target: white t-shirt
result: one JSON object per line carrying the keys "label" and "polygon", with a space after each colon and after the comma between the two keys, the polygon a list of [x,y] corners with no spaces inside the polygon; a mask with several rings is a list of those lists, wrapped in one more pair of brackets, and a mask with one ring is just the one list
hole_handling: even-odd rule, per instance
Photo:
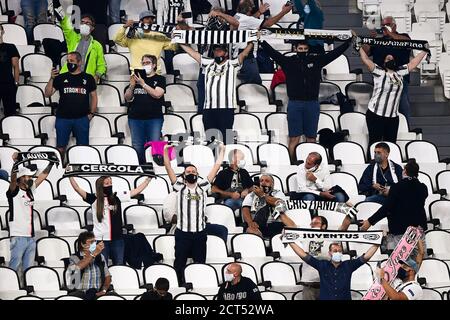
{"label": "white t-shirt", "polygon": [[34,237],[33,213],[33,209],[34,199],[33,194],[36,189],[36,184],[34,183],[29,192],[18,187],[11,193],[9,189],[6,193],[9,205],[9,227],[10,237]]}
{"label": "white t-shirt", "polygon": [[[310,192],[319,195],[321,191],[328,191],[331,187],[327,178],[330,174],[328,169],[321,165],[314,171],[309,170],[305,168],[305,163],[298,165],[297,178],[297,192]],[[306,172],[311,172],[315,175],[317,179],[315,182],[306,179]]]}
{"label": "white t-shirt", "polygon": [[[254,192],[250,192],[244,199],[242,205],[242,207],[250,207],[250,210],[252,218],[254,218],[255,214],[262,208],[266,205],[266,202],[264,198],[259,198]],[[279,190],[273,190],[270,194],[270,196],[280,199],[285,200],[286,198],[284,194],[284,193]],[[270,223],[274,221],[281,221],[279,217],[275,220],[273,218],[271,214],[268,219],[267,223]]]}
{"label": "white t-shirt", "polygon": [[409,281],[405,283],[404,283],[399,279],[397,278],[394,283],[394,287],[397,292],[402,292],[407,296],[408,300],[421,300],[423,293],[423,291],[421,287],[417,281]]}
{"label": "white t-shirt", "polygon": [[[238,30],[260,30],[261,27],[265,20],[250,16],[240,13],[236,13],[234,17],[236,19],[239,21],[239,25]],[[234,46],[233,50],[233,57],[235,57],[240,53],[237,51],[244,49],[248,45],[245,43],[239,43]],[[258,46],[255,46],[254,54],[256,51],[256,47]]]}
{"label": "white t-shirt", "polygon": [[[98,219],[96,214],[97,210],[97,200],[94,200],[96,195],[89,193],[85,201],[91,204],[93,216],[93,224],[94,226],[93,231],[95,235],[96,240],[101,241],[99,240],[109,241],[114,240],[113,237],[114,230],[122,229],[122,214],[121,210],[117,210],[117,206],[121,204],[109,205],[107,196],[104,199],[104,209],[103,218],[101,222]],[[127,202],[131,200],[130,191],[129,190],[125,191],[121,191],[116,193],[116,195],[120,202]]]}

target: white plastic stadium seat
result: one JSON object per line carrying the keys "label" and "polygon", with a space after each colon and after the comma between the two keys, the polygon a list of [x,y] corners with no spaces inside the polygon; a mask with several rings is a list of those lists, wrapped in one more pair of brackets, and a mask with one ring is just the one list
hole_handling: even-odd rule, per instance
{"label": "white plastic stadium seat", "polygon": [[217,294],[219,287],[218,278],[216,270],[212,266],[207,264],[202,264],[194,263],[186,266],[184,271],[184,275],[186,282],[192,283],[193,287],[193,292],[198,293],[211,298]]}
{"label": "white plastic stadium seat", "polygon": [[26,295],[28,293],[24,290],[21,290],[18,276],[14,270],[6,267],[0,266],[0,299],[5,300],[12,300],[20,296]]}
{"label": "white plastic stadium seat", "polygon": [[140,294],[144,293],[147,290],[139,287],[139,280],[137,272],[132,268],[128,266],[112,266],[108,268],[112,278],[112,284],[114,287],[114,291],[120,295],[128,299],[131,299]]}
{"label": "white plastic stadium seat", "polygon": [[25,282],[27,286],[33,286],[34,288],[33,294],[44,299],[55,298],[62,295],[67,295],[67,290],[61,290],[61,284],[60,279],[56,271],[48,267],[41,266],[37,266],[28,268],[25,272]]}

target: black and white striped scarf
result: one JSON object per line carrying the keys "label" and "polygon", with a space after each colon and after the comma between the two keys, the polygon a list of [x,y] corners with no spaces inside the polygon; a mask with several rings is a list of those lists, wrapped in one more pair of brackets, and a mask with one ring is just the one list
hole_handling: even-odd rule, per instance
{"label": "black and white striped scarf", "polygon": [[126,165],[104,164],[68,164],[64,176],[86,176],[84,175],[90,176],[94,175],[99,176],[115,176],[132,175],[151,176],[155,176],[153,165],[149,164],[150,165],[135,166],[137,165]]}
{"label": "black and white striped scarf", "polygon": [[321,230],[297,228],[286,227],[282,235],[281,240],[283,244],[306,241],[313,241],[322,240],[335,242],[346,241],[344,242],[363,243],[377,245],[381,244],[383,236],[383,231],[368,231],[364,232],[356,231],[343,231]]}

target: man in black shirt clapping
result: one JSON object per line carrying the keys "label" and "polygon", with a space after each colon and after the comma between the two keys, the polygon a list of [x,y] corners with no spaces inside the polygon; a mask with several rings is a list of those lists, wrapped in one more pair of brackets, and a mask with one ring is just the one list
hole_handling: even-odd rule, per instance
{"label": "man in black shirt clapping", "polygon": [[60,96],[59,105],[56,112],[56,120],[55,124],[57,139],[57,147],[63,157],[71,133],[75,136],[77,145],[89,145],[89,123],[97,109],[97,102],[96,83],[93,76],[81,71],[82,58],[79,52],[70,52],[67,56],[68,73],[63,73],[58,75],[56,68],[52,70],[51,77],[45,88],[45,97],[51,97],[57,90]]}
{"label": "man in black shirt clapping", "polygon": [[251,300],[262,300],[259,290],[254,282],[249,278],[241,276],[242,271],[242,267],[237,263],[232,263],[227,266],[225,276],[224,283],[220,286],[219,291],[217,297],[218,300],[223,300],[234,301],[238,300],[242,301]]}

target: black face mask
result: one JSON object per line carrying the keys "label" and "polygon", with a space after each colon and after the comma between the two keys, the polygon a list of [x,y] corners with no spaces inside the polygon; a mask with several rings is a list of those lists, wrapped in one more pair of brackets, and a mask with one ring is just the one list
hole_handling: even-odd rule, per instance
{"label": "black face mask", "polygon": [[31,179],[26,182],[27,189],[31,189],[33,185],[34,181]]}
{"label": "black face mask", "polygon": [[263,186],[261,187],[264,192],[264,193],[268,194],[272,191],[272,187],[268,186]]}
{"label": "black face mask", "polygon": [[401,268],[398,269],[397,277],[403,281],[404,280],[408,277],[407,272],[405,269]]}
{"label": "black face mask", "polygon": [[308,53],[306,52],[297,52],[297,56],[302,59],[306,58],[306,57]]}
{"label": "black face mask", "polygon": [[103,191],[104,195],[108,197],[112,195],[113,189],[112,191],[112,186],[106,186],[108,187],[103,187]]}
{"label": "black face mask", "polygon": [[198,177],[197,175],[193,174],[189,174],[185,176],[185,179],[188,183],[193,184],[197,181]]}
{"label": "black face mask", "polygon": [[69,72],[72,73],[76,71],[78,67],[78,65],[74,63],[67,63],[67,67]]}
{"label": "black face mask", "polygon": [[384,67],[387,69],[392,70],[396,70],[396,64],[395,60],[390,60],[386,62],[385,61]]}
{"label": "black face mask", "polygon": [[214,61],[218,64],[222,63],[225,59],[225,57],[223,56],[219,56],[217,57],[216,58],[215,56]]}

